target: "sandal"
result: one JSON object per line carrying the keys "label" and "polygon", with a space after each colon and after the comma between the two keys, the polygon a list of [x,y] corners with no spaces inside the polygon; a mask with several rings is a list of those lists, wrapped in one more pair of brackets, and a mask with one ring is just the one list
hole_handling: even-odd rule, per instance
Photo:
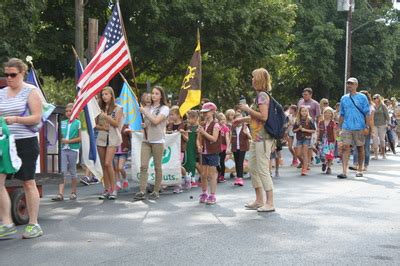
{"label": "sandal", "polygon": [[77,198],[77,194],[74,192],[72,192],[69,198],[71,200],[76,200]]}
{"label": "sandal", "polygon": [[275,208],[273,207],[269,207],[264,206],[257,208],[257,211],[260,212],[275,212]]}
{"label": "sandal", "polygon": [[145,200],[145,194],[143,192],[140,192],[136,193],[133,199],[134,201],[138,201]]}
{"label": "sandal", "polygon": [[52,201],[63,201],[64,199],[62,194],[58,193],[53,199],[52,197]]}
{"label": "sandal", "polygon": [[248,210],[256,210],[264,205],[260,204],[259,204],[255,202],[252,203],[247,203],[245,204],[245,208]]}

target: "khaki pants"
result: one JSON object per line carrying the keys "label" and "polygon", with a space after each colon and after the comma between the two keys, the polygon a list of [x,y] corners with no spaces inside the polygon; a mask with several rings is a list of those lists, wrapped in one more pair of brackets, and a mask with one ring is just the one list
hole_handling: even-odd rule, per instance
{"label": "khaki pants", "polygon": [[273,139],[268,139],[260,142],[251,142],[250,147],[249,167],[251,176],[252,184],[254,188],[258,188],[262,187],[266,191],[273,191],[273,184],[269,169],[271,149],[273,144]]}
{"label": "khaki pants", "polygon": [[373,129],[373,147],[374,149],[378,149],[379,145],[381,147],[385,147],[385,146],[386,126],[384,125],[380,126],[374,126]]}
{"label": "khaki pants", "polygon": [[146,142],[142,142],[141,149],[141,155],[140,178],[140,191],[145,191],[146,189],[148,178],[148,167],[151,156],[153,156],[154,160],[155,170],[155,182],[154,191],[159,193],[161,187],[162,175],[162,159],[164,147],[164,143],[154,143],[154,144]]}

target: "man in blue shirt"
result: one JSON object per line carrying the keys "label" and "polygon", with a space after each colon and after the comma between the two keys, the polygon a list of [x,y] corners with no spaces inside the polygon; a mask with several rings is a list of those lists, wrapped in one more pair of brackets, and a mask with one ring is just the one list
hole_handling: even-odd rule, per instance
{"label": "man in blue shirt", "polygon": [[336,177],[341,178],[347,178],[347,173],[350,151],[350,147],[353,143],[357,146],[358,154],[358,169],[356,177],[362,177],[363,173],[362,172],[365,154],[364,151],[365,134],[369,131],[370,125],[370,121],[369,117],[370,113],[370,106],[367,97],[363,94],[357,92],[358,82],[357,78],[351,77],[346,81],[346,86],[348,93],[341,98],[340,105],[340,113],[339,124],[340,136],[341,136],[343,145],[342,150],[342,162],[343,172]]}

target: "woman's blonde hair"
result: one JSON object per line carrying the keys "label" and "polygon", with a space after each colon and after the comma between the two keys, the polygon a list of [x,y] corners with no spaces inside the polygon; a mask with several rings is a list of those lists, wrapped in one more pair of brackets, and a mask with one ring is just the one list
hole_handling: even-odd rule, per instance
{"label": "woman's blonde hair", "polygon": [[4,68],[10,68],[12,67],[18,69],[19,72],[25,74],[27,72],[28,68],[28,67],[21,59],[15,58],[10,58],[8,62],[4,63]]}
{"label": "woman's blonde hair", "polygon": [[271,77],[268,71],[264,68],[260,68],[253,70],[252,74],[253,78],[253,82],[254,86],[257,90],[270,91],[271,91],[272,87],[271,86]]}
{"label": "woman's blonde hair", "polygon": [[[110,115],[113,111],[116,105],[115,102],[115,96],[113,88],[109,86],[106,86],[101,90],[101,95],[102,93],[104,91],[108,91],[112,96],[111,100],[110,101],[109,107],[107,110],[107,115]],[[107,104],[103,101],[102,94],[99,99],[99,106],[102,111],[106,112],[106,110]]]}

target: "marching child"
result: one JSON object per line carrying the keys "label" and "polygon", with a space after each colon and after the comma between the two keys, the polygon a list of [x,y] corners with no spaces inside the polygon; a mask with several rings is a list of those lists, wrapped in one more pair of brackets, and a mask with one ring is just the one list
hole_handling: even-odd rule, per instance
{"label": "marching child", "polygon": [[219,113],[217,117],[218,122],[220,126],[221,148],[221,150],[219,154],[219,166],[217,167],[218,173],[218,183],[222,183],[226,182],[225,177],[225,159],[227,154],[228,156],[231,152],[230,147],[230,136],[231,130],[227,125],[227,121],[225,116],[223,113]]}
{"label": "marching child", "polygon": [[[236,176],[234,183],[234,185],[240,186],[244,186],[243,173],[243,166],[246,153],[249,149],[249,142],[251,139],[251,135],[248,126],[244,123],[238,123],[232,128],[231,147],[234,157],[235,164]],[[237,119],[242,118],[242,112],[237,112],[234,118]]]}
{"label": "marching child", "polygon": [[318,123],[318,138],[317,143],[320,148],[320,154],[322,163],[322,172],[326,172],[326,174],[332,174],[331,168],[334,157],[335,147],[335,142],[337,134],[336,131],[336,124],[334,120],[334,110],[329,106],[324,109],[323,114],[323,120]]}
{"label": "marching child", "polygon": [[117,191],[121,190],[121,189],[126,192],[129,188],[129,182],[128,184],[127,174],[125,170],[125,164],[128,158],[131,147],[129,129],[129,125],[125,124],[122,128],[121,133],[122,138],[122,142],[120,146],[118,148],[115,154],[114,159],[114,167],[116,179],[116,187]]}
{"label": "marching child", "polygon": [[293,128],[293,132],[296,133],[297,149],[298,154],[297,155],[300,161],[302,166],[301,175],[304,176],[308,174],[309,167],[308,156],[308,150],[311,144],[311,137],[315,130],[315,126],[313,121],[306,106],[301,106],[298,110],[294,126]]}
{"label": "marching child", "polygon": [[295,134],[293,131],[293,127],[295,123],[296,116],[297,110],[298,109],[296,105],[292,105],[289,107],[288,122],[288,132],[287,136],[288,148],[290,152],[292,155],[292,162],[291,166],[297,167],[298,163],[296,147],[296,143],[294,143],[295,139]]}
{"label": "marching child", "polygon": [[[209,102],[203,105],[201,111],[204,115],[204,123],[198,129],[198,150],[201,155],[201,181],[202,193],[199,198],[199,203],[205,203],[208,205],[212,205],[216,203],[216,196],[215,196],[217,184],[217,167],[219,164],[220,140],[219,133],[220,135],[220,126],[214,119],[214,115],[217,110],[216,104]],[[210,196],[208,193],[208,177],[210,180]]]}
{"label": "marching child", "polygon": [[78,182],[76,170],[76,166],[78,162],[80,145],[81,139],[81,124],[79,120],[75,119],[69,124],[69,119],[71,116],[72,111],[73,103],[68,103],[65,110],[65,114],[67,118],[61,122],[62,145],[61,156],[61,170],[64,175],[64,182],[59,185],[59,189],[58,193],[56,197],[52,198],[53,201],[64,201],[64,190],[65,184],[67,180],[71,180],[71,194],[69,198],[71,200],[76,200],[77,196],[77,184]]}
{"label": "marching child", "polygon": [[[185,130],[186,128],[185,124],[182,120],[179,110],[179,106],[172,106],[170,110],[169,118],[169,122],[167,126],[167,132],[180,132],[181,134],[181,162],[183,162],[185,150],[186,150],[186,146],[188,139],[188,134]],[[189,188],[186,181],[187,179],[187,174],[185,169],[182,165],[181,168],[182,178],[185,182],[185,188],[189,189],[190,187]],[[177,194],[182,192],[182,186],[181,184],[174,186],[174,190],[173,193]]]}

